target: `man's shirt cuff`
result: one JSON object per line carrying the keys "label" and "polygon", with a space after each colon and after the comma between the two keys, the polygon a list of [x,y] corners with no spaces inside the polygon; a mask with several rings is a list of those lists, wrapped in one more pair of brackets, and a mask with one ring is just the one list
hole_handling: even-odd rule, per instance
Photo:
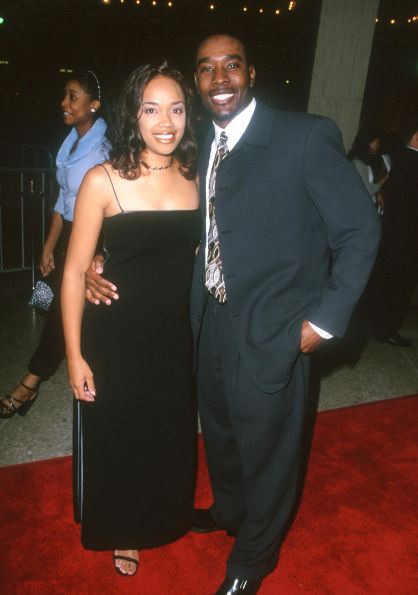
{"label": "man's shirt cuff", "polygon": [[308,321],[309,325],[311,326],[313,330],[323,338],[328,340],[329,339],[333,338],[333,335],[322,329],[318,327],[312,323]]}

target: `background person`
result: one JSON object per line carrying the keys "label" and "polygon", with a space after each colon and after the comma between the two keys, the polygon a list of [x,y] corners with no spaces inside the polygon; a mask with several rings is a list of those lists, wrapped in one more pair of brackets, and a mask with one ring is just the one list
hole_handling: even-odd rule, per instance
{"label": "background person", "polygon": [[377,340],[399,347],[409,347],[412,341],[400,335],[399,331],[405,318],[418,276],[418,122],[412,122],[403,133],[403,145],[398,152],[394,153],[393,164],[389,180],[385,186],[385,206],[382,239],[376,263],[364,299],[367,315],[372,334]]}
{"label": "background person", "polygon": [[[195,177],[196,147],[189,124],[191,94],[180,73],[164,64],[157,68],[146,66],[135,69],[126,82],[118,104],[109,161],[88,173],[79,192],[65,269],[62,296],[69,379],[76,399],[81,401],[81,444],[75,445],[82,454],[79,469],[82,474],[75,483],[83,487],[80,497],[81,543],[88,549],[114,550],[115,570],[124,575],[135,575],[138,564],[138,549],[155,547],[176,540],[190,529],[193,510],[196,425],[191,388],[192,345],[189,312],[190,290],[195,253],[200,237],[201,221]],[[84,273],[92,261],[102,225],[107,260],[106,269],[121,291],[120,299],[111,308],[87,306],[83,314],[85,288]]]}
{"label": "background person", "polygon": [[381,153],[381,138],[377,129],[370,127],[363,127],[358,133],[355,138],[351,149],[348,154],[348,157],[356,168],[380,215],[383,215],[384,207],[384,194],[382,191],[384,185],[388,179],[391,166],[391,161],[389,155]]}
{"label": "background person", "polygon": [[102,94],[99,80],[93,70],[73,76],[66,84],[64,98],[61,104],[64,123],[72,128],[58,152],[56,160],[57,170],[57,179],[60,189],[58,198],[56,202],[48,235],[42,253],[39,267],[43,277],[47,277],[57,268],[53,282],[54,297],[47,316],[40,341],[28,364],[28,371],[17,385],[1,401],[0,418],[10,418],[16,413],[24,415],[35,400],[40,382],[46,380],[56,372],[65,355],[65,348],[61,317],[60,298],[59,294],[67,246],[72,224],[76,196],[84,175],[90,168],[106,159],[109,145],[105,135],[107,127],[106,122],[99,116],[102,104]]}

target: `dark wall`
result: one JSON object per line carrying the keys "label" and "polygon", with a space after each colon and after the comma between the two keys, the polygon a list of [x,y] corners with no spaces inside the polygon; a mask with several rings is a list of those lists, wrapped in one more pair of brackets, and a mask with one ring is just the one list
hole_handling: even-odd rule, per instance
{"label": "dark wall", "polygon": [[[3,56],[10,61],[7,67],[0,65],[0,140],[45,144],[55,151],[66,131],[61,121],[60,103],[63,86],[68,75],[59,73],[59,68],[92,69],[99,75],[109,100],[113,98],[127,74],[140,63],[159,62],[166,58],[191,78],[196,45],[203,37],[216,31],[229,32],[247,39],[257,68],[257,94],[273,105],[287,109],[306,110],[320,5],[320,0],[299,1],[294,11],[288,12],[288,2],[265,0],[263,15],[257,13],[258,2],[248,1],[249,12],[243,13],[243,0],[217,0],[215,12],[208,9],[209,2],[197,0],[173,0],[174,7],[168,8],[166,0],[153,7],[150,0],[142,0],[138,7],[133,0],[112,0],[110,5],[105,5],[99,0],[17,0],[3,4],[0,13],[6,15],[6,22],[0,30],[0,60]],[[278,17],[274,13],[275,7],[280,7],[282,12]]]}

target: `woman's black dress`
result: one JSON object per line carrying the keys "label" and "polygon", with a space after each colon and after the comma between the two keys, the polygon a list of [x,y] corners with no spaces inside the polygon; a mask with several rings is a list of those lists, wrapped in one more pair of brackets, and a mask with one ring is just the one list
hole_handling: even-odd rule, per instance
{"label": "woman's black dress", "polygon": [[193,507],[196,424],[191,385],[192,350],[189,311],[189,299],[195,252],[200,236],[201,218],[198,210],[124,212],[104,220],[103,230],[105,246],[109,256],[105,266],[105,274],[117,287],[120,298],[110,306],[86,306],[82,329],[82,351],[93,372],[97,394],[95,403],[80,402],[76,429],[75,484],[79,492],[79,499],[83,545],[90,549],[137,549],[154,547],[176,540],[190,529]]}

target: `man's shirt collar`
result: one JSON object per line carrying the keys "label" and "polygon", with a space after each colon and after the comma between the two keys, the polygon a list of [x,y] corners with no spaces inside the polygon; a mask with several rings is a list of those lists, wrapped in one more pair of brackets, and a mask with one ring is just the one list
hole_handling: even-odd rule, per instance
{"label": "man's shirt collar", "polygon": [[248,106],[244,109],[224,128],[219,127],[217,124],[213,123],[215,135],[215,145],[218,145],[220,136],[222,132],[226,133],[228,139],[227,144],[229,152],[233,149],[244,133],[250,122],[256,106],[256,101],[254,97]]}

